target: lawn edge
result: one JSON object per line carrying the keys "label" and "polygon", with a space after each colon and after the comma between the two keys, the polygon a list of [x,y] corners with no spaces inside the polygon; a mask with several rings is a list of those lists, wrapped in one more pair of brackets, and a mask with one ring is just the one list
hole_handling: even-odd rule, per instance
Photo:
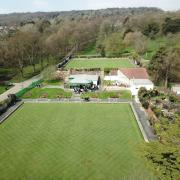
{"label": "lawn edge", "polygon": [[132,110],[134,115],[139,128],[142,135],[145,141],[145,142],[149,143],[149,141],[146,134],[140,121],[139,120],[138,116],[135,110],[132,102],[128,103],[130,104],[131,110]]}

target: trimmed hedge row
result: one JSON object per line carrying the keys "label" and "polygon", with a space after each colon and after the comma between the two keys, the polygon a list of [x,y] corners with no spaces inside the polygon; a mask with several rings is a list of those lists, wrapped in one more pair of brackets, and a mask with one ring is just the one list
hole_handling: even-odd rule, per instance
{"label": "trimmed hedge row", "polygon": [[21,90],[17,93],[16,94],[17,97],[19,98],[23,96],[23,95],[32,89],[40,85],[43,81],[42,79],[37,81],[36,81],[31,84],[27,87]]}

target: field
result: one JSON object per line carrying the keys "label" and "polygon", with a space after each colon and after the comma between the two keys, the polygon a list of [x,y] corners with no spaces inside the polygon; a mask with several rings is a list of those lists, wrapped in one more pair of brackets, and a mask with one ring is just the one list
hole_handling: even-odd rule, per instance
{"label": "field", "polygon": [[138,180],[150,179],[151,174],[147,167],[145,162],[140,157],[137,146],[144,142],[138,128],[129,104],[25,104],[22,107],[0,126],[0,158],[1,180],[14,179],[12,180],[27,179],[39,180],[60,179],[65,179],[81,180],[90,179],[94,180],[99,179],[108,180],[129,179]]}
{"label": "field", "polygon": [[90,59],[82,58],[76,58],[78,59],[74,59],[67,64],[66,69],[88,69],[99,68],[103,69],[108,68],[130,68],[134,67],[132,63],[127,59],[111,58],[94,58]]}

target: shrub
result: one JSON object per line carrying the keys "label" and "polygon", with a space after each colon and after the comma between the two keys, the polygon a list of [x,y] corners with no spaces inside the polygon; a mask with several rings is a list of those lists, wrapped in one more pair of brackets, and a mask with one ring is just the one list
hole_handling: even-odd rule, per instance
{"label": "shrub", "polygon": [[178,99],[175,95],[171,94],[169,96],[169,101],[173,103],[177,102],[178,100]]}
{"label": "shrub", "polygon": [[8,108],[16,103],[18,99],[17,99],[16,95],[12,94],[10,94],[9,96],[8,94],[8,98],[0,103],[0,115],[2,115],[5,111],[6,113],[6,111]]}
{"label": "shrub", "polygon": [[162,112],[160,108],[154,107],[153,110],[154,114],[155,112],[156,117],[160,117],[162,114]]}
{"label": "shrub", "polygon": [[152,97],[156,97],[160,95],[159,91],[156,89],[154,89],[150,91],[150,96]]}
{"label": "shrub", "polygon": [[144,101],[142,104],[142,106],[146,109],[150,108],[149,107],[149,102],[148,101]]}
{"label": "shrub", "polygon": [[84,94],[84,96],[82,96],[82,99],[86,100],[84,101],[89,101],[90,99],[89,95],[88,94]]}
{"label": "shrub", "polygon": [[144,87],[140,88],[140,90],[138,92],[138,96],[141,103],[143,103],[145,101],[150,99],[150,91],[149,91],[145,88]]}
{"label": "shrub", "polygon": [[108,80],[104,80],[103,83],[105,86],[110,86],[114,83],[113,82]]}

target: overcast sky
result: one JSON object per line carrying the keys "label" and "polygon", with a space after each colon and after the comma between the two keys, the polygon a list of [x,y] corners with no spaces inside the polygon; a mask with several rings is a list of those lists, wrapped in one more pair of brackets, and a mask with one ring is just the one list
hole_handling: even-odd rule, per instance
{"label": "overcast sky", "polygon": [[112,7],[147,7],[158,7],[165,10],[179,10],[180,8],[180,0],[0,0],[0,14],[4,13],[17,12],[25,12],[46,11],[57,11],[72,10],[91,9],[96,9]]}

